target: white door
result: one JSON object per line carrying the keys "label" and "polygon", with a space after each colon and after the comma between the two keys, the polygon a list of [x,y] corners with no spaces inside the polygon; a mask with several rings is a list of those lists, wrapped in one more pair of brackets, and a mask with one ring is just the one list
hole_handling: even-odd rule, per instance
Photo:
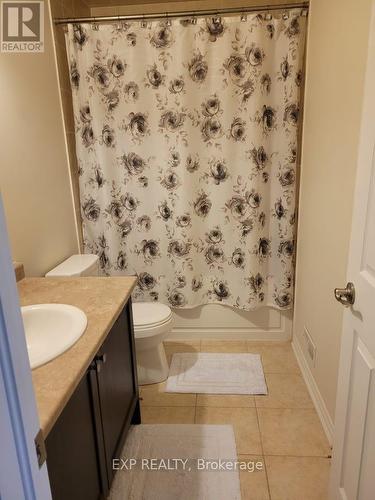
{"label": "white door", "polygon": [[344,316],[336,410],[330,497],[335,500],[375,500],[375,14],[373,5],[367,65],[356,185],[352,226],[351,245],[348,269],[348,282],[353,282],[355,289],[355,301],[353,306],[347,307]]}
{"label": "white door", "polygon": [[0,194],[0,500],[51,500],[51,495],[46,464],[42,457],[38,460],[35,442],[39,429],[39,423],[21,315],[20,310],[13,266],[10,254],[3,208]]}

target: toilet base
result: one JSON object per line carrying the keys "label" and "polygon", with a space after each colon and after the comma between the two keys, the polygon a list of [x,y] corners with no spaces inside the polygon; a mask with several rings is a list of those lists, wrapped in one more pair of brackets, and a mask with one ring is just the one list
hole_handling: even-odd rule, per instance
{"label": "toilet base", "polygon": [[137,350],[137,363],[138,385],[144,385],[148,384],[159,383],[167,379],[169,371],[169,368],[164,347],[162,341],[159,344],[148,349]]}

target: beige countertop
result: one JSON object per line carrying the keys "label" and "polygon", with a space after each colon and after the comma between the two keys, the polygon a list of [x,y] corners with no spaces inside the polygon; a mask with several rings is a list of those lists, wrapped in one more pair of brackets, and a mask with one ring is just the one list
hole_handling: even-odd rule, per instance
{"label": "beige countertop", "polygon": [[46,364],[31,371],[41,427],[45,438],[46,437],[77,386],[93,358],[102,344],[126,302],[127,302],[136,283],[136,277],[84,277],[80,278],[24,278],[18,284],[21,306],[42,303],[62,303],[77,306],[87,314],[88,324],[86,330],[80,339],[69,349],[64,353]]}

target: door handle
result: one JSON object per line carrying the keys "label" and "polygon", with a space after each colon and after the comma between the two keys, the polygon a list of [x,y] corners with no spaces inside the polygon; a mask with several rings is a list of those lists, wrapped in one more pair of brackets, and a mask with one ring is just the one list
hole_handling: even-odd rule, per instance
{"label": "door handle", "polygon": [[106,354],[101,354],[103,355],[97,355],[94,360],[96,367],[96,371],[99,373],[101,370],[101,365],[105,363],[107,358]]}
{"label": "door handle", "polygon": [[107,358],[107,356],[104,352],[104,354],[95,356],[95,360],[98,362],[105,363]]}
{"label": "door handle", "polygon": [[334,293],[336,300],[342,304],[346,307],[347,307],[354,304],[355,300],[355,288],[353,283],[352,282],[348,282],[346,286],[346,288],[336,288],[334,289]]}

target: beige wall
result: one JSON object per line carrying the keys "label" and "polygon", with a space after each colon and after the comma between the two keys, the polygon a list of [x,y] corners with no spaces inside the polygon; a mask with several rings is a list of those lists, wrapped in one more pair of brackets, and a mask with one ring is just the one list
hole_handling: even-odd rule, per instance
{"label": "beige wall", "polygon": [[45,52],[41,54],[0,54],[0,135],[1,139],[0,158],[0,186],[4,203],[13,256],[14,259],[24,263],[27,275],[40,276],[78,249],[66,148],[58,89],[56,68],[48,12],[45,12]]}
{"label": "beige wall", "polygon": [[353,199],[366,56],[369,27],[371,0],[312,0],[309,18],[305,103],[298,241],[296,302],[295,306],[294,337],[304,347],[303,333],[304,325],[308,329],[317,347],[316,365],[310,368],[332,420],[334,416],[343,309],[333,298],[333,287],[345,285]]}

